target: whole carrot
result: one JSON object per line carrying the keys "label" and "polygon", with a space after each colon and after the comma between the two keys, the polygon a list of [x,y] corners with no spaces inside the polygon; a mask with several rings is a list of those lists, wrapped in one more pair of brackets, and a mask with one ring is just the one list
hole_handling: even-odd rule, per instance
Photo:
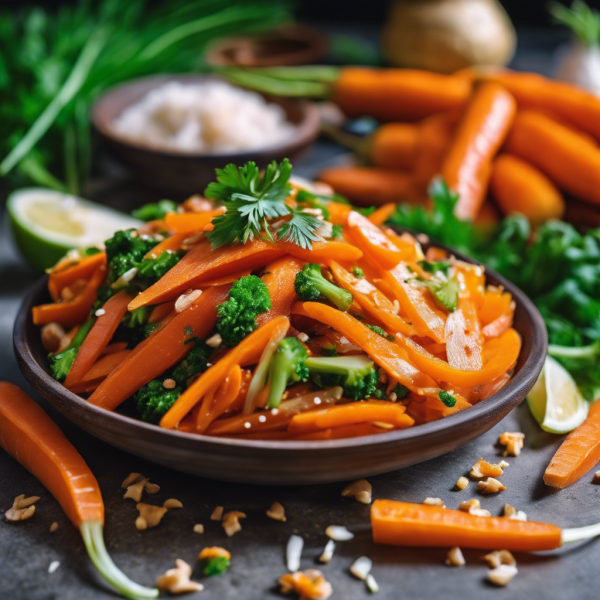
{"label": "whole carrot", "polygon": [[561,219],[565,210],[565,203],[561,193],[556,187],[544,174],[524,160],[509,154],[502,154],[494,161],[490,182],[491,193],[505,215],[515,212],[519,212],[525,215],[533,225],[538,225],[550,219]]}
{"label": "whole carrot", "polygon": [[475,91],[456,130],[455,136],[443,164],[441,172],[449,187],[459,193],[459,199],[454,211],[461,218],[475,219],[486,197],[493,159],[504,142],[513,121],[516,110],[516,104],[513,97],[501,86],[495,83],[485,83]]}
{"label": "whole carrot", "polygon": [[484,517],[436,506],[378,499],[371,506],[371,520],[374,542],[381,544],[414,547],[448,547],[459,546],[464,548],[487,549],[501,548],[513,551],[538,551],[558,548],[567,543],[600,536],[600,524],[579,528],[562,530],[556,526],[550,524],[510,519],[506,517]]}
{"label": "whole carrot", "polygon": [[600,148],[588,141],[586,137],[540,113],[532,111],[523,111],[518,114],[505,146],[506,151],[525,160],[538,168],[562,189],[582,200],[594,204],[600,204]]}
{"label": "whole carrot", "polygon": [[41,407],[19,388],[11,383],[0,382],[0,445],[46,487],[57,500],[73,524],[80,530],[91,559],[102,576],[125,596],[129,598],[154,598],[158,596],[158,590],[140,586],[129,579],[114,565],[105,548],[103,538],[104,507],[98,483],[83,459]]}
{"label": "whole carrot", "polygon": [[381,168],[400,170],[411,170],[414,165],[419,138],[419,126],[409,123],[388,123],[380,126],[370,137],[368,146],[369,157],[374,165]]}

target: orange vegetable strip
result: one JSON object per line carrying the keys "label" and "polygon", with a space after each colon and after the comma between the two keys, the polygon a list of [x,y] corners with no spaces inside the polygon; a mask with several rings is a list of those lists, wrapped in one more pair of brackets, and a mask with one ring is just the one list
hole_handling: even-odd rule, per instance
{"label": "orange vegetable strip", "polygon": [[37,403],[32,400],[26,393],[11,383],[0,382],[0,445],[43,484],[57,500],[72,523],[78,528],[84,521],[104,522],[104,506],[97,481],[82,458],[57,426]]}
{"label": "orange vegetable strip", "polygon": [[127,348],[127,342],[115,342],[106,346],[106,347],[102,352],[100,356],[105,356],[114,353],[121,352]]}
{"label": "orange vegetable strip", "polygon": [[375,435],[392,431],[389,429],[379,427],[370,423],[359,423],[359,424],[343,426],[309,433],[291,437],[290,438],[288,433],[288,439],[301,441],[300,440],[308,441],[360,437],[368,435]]}
{"label": "orange vegetable strip", "polygon": [[196,433],[203,433],[209,425],[224,413],[237,398],[242,382],[242,371],[239,365],[236,364],[231,368],[227,377],[224,382],[220,385],[215,395],[210,411],[203,417],[199,414],[196,425]]}
{"label": "orange vegetable strip", "polygon": [[175,233],[159,243],[146,254],[144,258],[149,258],[154,259],[159,257],[163,253],[168,251],[173,252],[181,249],[185,239],[189,238],[189,234],[183,233]]}
{"label": "orange vegetable strip", "polygon": [[[452,385],[471,387],[488,383],[498,378],[508,371],[517,360],[521,346],[520,335],[512,327],[498,337],[483,345],[482,353],[484,365],[480,371],[466,371],[453,368],[446,362],[432,355],[408,338],[396,334],[396,343],[405,349],[410,360],[417,368],[427,373],[436,380],[446,382]],[[493,346],[490,342],[496,342]]]}
{"label": "orange vegetable strip", "polygon": [[448,547],[459,546],[463,548],[488,549],[506,549],[510,551],[536,551],[553,549],[561,546],[561,530],[553,525],[528,521],[521,521],[504,517],[488,517],[476,516],[464,511],[460,511],[429,505],[378,499],[371,506],[371,521],[374,543],[381,544],[414,547]]}
{"label": "orange vegetable strip", "polygon": [[396,314],[393,303],[381,292],[365,278],[357,278],[347,271],[340,265],[332,260],[330,267],[336,281],[340,286],[353,294],[354,299],[362,308],[392,331],[397,332],[401,332],[405,335],[410,336],[416,335],[413,327]]}
{"label": "orange vegetable strip", "polygon": [[[530,111],[526,111],[518,114],[506,144],[506,150],[532,164],[548,176],[557,186],[584,201],[596,205],[600,204],[600,148],[590,143],[582,136],[542,114]],[[572,173],[578,173],[575,178]]]}
{"label": "orange vegetable strip", "polygon": [[215,210],[204,212],[191,212],[177,213],[175,212],[167,213],[165,217],[165,222],[169,230],[179,233],[189,234],[197,232],[203,231],[206,225],[210,224],[213,218],[223,213],[225,209],[221,208]]}
{"label": "orange vegetable strip", "polygon": [[288,434],[293,435],[299,435],[327,429],[376,421],[392,424],[397,428],[405,428],[413,425],[414,421],[411,417],[405,414],[405,406],[386,401],[374,400],[366,400],[302,413],[293,417],[288,426]]}
{"label": "orange vegetable strip", "polygon": [[84,288],[78,296],[72,300],[53,304],[47,304],[33,307],[32,312],[32,316],[34,324],[39,325],[56,322],[65,327],[72,327],[82,323],[86,320],[93,305],[96,299],[97,290],[104,281],[106,274],[106,267],[103,265],[98,267]]}
{"label": "orange vegetable strip", "polygon": [[202,283],[202,288],[207,287],[225,285],[232,283],[236,281],[242,277],[252,274],[252,269],[246,269],[239,272],[226,275],[218,277]]}
{"label": "orange vegetable strip", "polygon": [[[94,392],[89,398],[89,402],[109,410],[113,410],[147,383],[187,356],[193,345],[186,342],[196,336],[203,339],[209,334],[216,322],[216,306],[227,299],[228,285],[221,288],[209,288],[189,307],[177,314],[173,318],[135,348],[131,354]],[[190,329],[192,333],[185,333]]]}
{"label": "orange vegetable strip", "polygon": [[264,347],[275,332],[283,330],[287,331],[289,327],[289,320],[282,316],[273,319],[254,331],[200,376],[193,384],[186,389],[160,421],[160,426],[169,429],[174,428],[181,419],[204,397],[206,393],[220,383],[226,376],[234,365],[244,366],[256,363],[261,354]]}
{"label": "orange vegetable strip", "polygon": [[468,78],[451,75],[444,75],[422,70],[400,69],[372,69],[360,67],[345,67],[334,85],[333,100],[348,117],[359,117],[367,114],[381,121],[392,121],[396,122],[417,121],[427,116],[446,111],[460,109],[467,101],[473,84]]}
{"label": "orange vegetable strip", "polygon": [[64,382],[65,387],[70,388],[81,380],[95,362],[111,340],[122,319],[127,312],[127,306],[133,297],[124,291],[120,291],[109,299],[103,306],[104,314],[98,316],[94,324],[80,347]]}
{"label": "orange vegetable strip", "polygon": [[[362,251],[366,256],[383,269],[391,269],[408,256],[407,252],[402,250],[393,243],[378,226],[372,223],[368,219],[357,212],[353,211],[349,214],[346,224],[348,234],[354,242]],[[411,247],[409,252],[413,253],[413,247]]]}
{"label": "orange vegetable strip", "polygon": [[395,210],[397,206],[393,203],[389,203],[381,206],[374,212],[370,216],[369,214],[368,220],[372,223],[377,226],[383,225]]}
{"label": "orange vegetable strip", "polygon": [[304,249],[294,244],[286,242],[279,242],[276,247],[287,253],[303,261],[315,263],[323,262],[328,259],[342,261],[357,261],[364,255],[360,249],[350,244],[343,242],[329,241],[327,242],[316,242],[312,244],[312,250]]}
{"label": "orange vegetable strip", "polygon": [[191,250],[171,269],[157,282],[137,296],[129,305],[129,309],[133,310],[142,306],[158,304],[175,299],[187,289],[201,287],[202,282],[241,271],[245,269],[255,269],[284,254],[284,251],[277,248],[272,244],[258,240],[244,245],[225,246],[212,250],[209,242],[205,240]]}
{"label": "orange vegetable strip", "polygon": [[512,302],[512,297],[510,293],[504,292],[503,288],[495,288],[487,289],[483,299],[483,302],[478,311],[478,317],[482,326],[484,326],[494,321],[507,312]]}
{"label": "orange vegetable strip", "polygon": [[265,267],[266,273],[260,277],[267,287],[271,298],[272,307],[268,311],[257,316],[256,321],[259,326],[270,320],[276,316],[290,316],[292,307],[297,300],[294,284],[297,273],[302,269],[303,263],[301,260],[289,256],[281,258],[270,264]]}
{"label": "orange vegetable strip", "polygon": [[600,460],[600,402],[596,401],[591,406],[586,420],[577,428],[569,434],[558,449],[544,473],[544,481],[547,485],[557,488],[563,489],[570,486],[591,470]]}
{"label": "orange vegetable strip", "polygon": [[76,383],[69,387],[70,391],[77,394],[85,393],[89,393],[96,389],[103,380],[113,371],[131,354],[132,350],[124,349],[116,352],[103,355],[96,361],[82,378]]}
{"label": "orange vegetable strip", "polygon": [[479,322],[472,302],[460,300],[459,308],[449,315],[446,324],[446,351],[449,365],[454,368],[466,371],[479,371],[482,367],[481,344],[481,334]]}
{"label": "orange vegetable strip", "polygon": [[486,197],[493,159],[504,142],[513,121],[516,110],[516,101],[501,85],[494,83],[483,83],[474,93],[457,128],[454,138],[444,161],[441,173],[449,187],[459,193],[459,200],[454,210],[458,217],[465,219],[473,219],[477,216]]}
{"label": "orange vegetable strip", "polygon": [[332,224],[344,225],[348,215],[352,209],[350,205],[338,202],[332,201],[326,204],[330,215],[329,220]]}
{"label": "orange vegetable strip", "polygon": [[405,281],[415,276],[408,271],[404,265],[400,265],[388,271],[382,271],[383,280],[389,284],[396,298],[399,302],[402,310],[407,316],[416,332],[422,336],[427,336],[440,343],[445,343],[445,327],[447,316],[435,303],[431,293],[424,287]]}
{"label": "orange vegetable strip", "polygon": [[408,123],[388,123],[380,126],[370,137],[368,141],[368,148],[370,159],[375,166],[387,169],[398,170],[413,170],[419,136],[419,129],[417,125]]}
{"label": "orange vegetable strip", "polygon": [[419,371],[409,362],[407,353],[397,345],[369,329],[368,327],[350,315],[331,307],[319,303],[305,302],[303,308],[309,316],[331,327],[342,334],[368,354],[370,358],[390,375],[396,378],[401,384],[418,393],[424,388],[436,388],[440,386],[427,374]]}
{"label": "orange vegetable strip", "polygon": [[481,332],[484,337],[488,339],[497,337],[513,325],[514,317],[515,304],[511,301],[505,313],[504,313],[496,319],[482,328]]}
{"label": "orange vegetable strip", "polygon": [[175,302],[171,301],[163,304],[160,304],[154,307],[148,319],[148,323],[151,324],[157,323],[161,321],[171,313],[174,309]]}
{"label": "orange vegetable strip", "polygon": [[561,193],[548,177],[529,163],[515,156],[508,154],[502,154],[494,161],[490,182],[490,191],[505,216],[515,212],[523,213],[535,227],[550,219],[561,219],[565,211],[565,202]]}
{"label": "orange vegetable strip", "polygon": [[72,284],[79,279],[90,279],[98,267],[106,265],[106,252],[100,252],[87,257],[82,258],[79,262],[62,267],[59,265],[52,270],[49,276],[48,283],[48,289],[53,300],[56,301],[60,298],[61,291]]}
{"label": "orange vegetable strip", "polygon": [[328,184],[338,193],[346,197],[354,204],[360,206],[379,206],[389,203],[396,203],[411,199],[413,192],[413,180],[410,174],[373,167],[331,167],[319,172],[318,180]]}

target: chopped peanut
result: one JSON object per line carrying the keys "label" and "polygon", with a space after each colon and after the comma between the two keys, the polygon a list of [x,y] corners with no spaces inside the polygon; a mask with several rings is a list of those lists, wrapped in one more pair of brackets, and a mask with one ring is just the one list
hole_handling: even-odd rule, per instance
{"label": "chopped peanut", "polygon": [[63,327],[57,323],[53,322],[42,327],[41,332],[41,339],[45,350],[49,352],[56,352],[60,346],[62,338],[65,336],[65,331]]}
{"label": "chopped peanut", "polygon": [[125,499],[129,498],[133,499],[136,503],[141,501],[144,487],[147,480],[148,479],[144,478],[138,482],[128,486],[126,492],[123,497]]}
{"label": "chopped peanut", "polygon": [[173,594],[177,594],[200,591],[204,589],[201,583],[190,581],[192,570],[191,566],[181,559],[176,559],[176,568],[170,569],[156,579],[156,585],[159,589],[168,591]]}
{"label": "chopped peanut", "polygon": [[325,600],[331,596],[333,590],[329,582],[326,581],[321,572],[315,569],[307,569],[305,572],[299,571],[292,574],[286,574],[279,579],[280,591],[283,593],[296,592],[302,600]]}
{"label": "chopped peanut", "polygon": [[136,526],[138,530],[144,530],[151,527],[157,526],[160,522],[168,509],[164,507],[156,506],[140,502],[136,505],[140,515],[136,518]]}
{"label": "chopped peanut", "polygon": [[198,560],[204,560],[214,558],[221,557],[225,558],[229,560],[231,557],[231,553],[225,549],[221,547],[206,547],[198,554]]}
{"label": "chopped peanut", "polygon": [[150,483],[151,482],[146,482],[144,487],[145,491],[149,494],[155,494],[159,492],[160,491],[160,487],[156,484]]}
{"label": "chopped peanut", "polygon": [[224,529],[226,534],[230,537],[239,531],[241,531],[241,524],[239,523],[239,519],[246,518],[245,514],[239,511],[231,511],[223,515],[222,521],[222,525]]}
{"label": "chopped peanut", "polygon": [[499,464],[500,467],[504,469],[505,467],[510,466],[510,465],[511,464],[504,460],[501,460]]}
{"label": "chopped peanut", "polygon": [[501,565],[494,569],[488,571],[488,580],[495,585],[503,587],[509,584],[518,572],[516,565]]}
{"label": "chopped peanut", "polygon": [[147,478],[138,473],[133,472],[128,475],[126,479],[122,482],[121,487],[122,488],[126,489],[127,488],[131,485],[137,483],[142,480]]}
{"label": "chopped peanut", "polygon": [[520,432],[505,432],[499,436],[498,443],[506,447],[503,456],[518,456],[523,448],[525,435]]}
{"label": "chopped peanut", "polygon": [[492,568],[496,568],[502,565],[512,565],[516,564],[516,560],[510,551],[506,550],[496,550],[484,556],[483,558],[488,564]]}
{"label": "chopped peanut", "polygon": [[53,522],[50,527],[49,530],[49,532],[55,532],[58,528],[58,524],[57,522]]}
{"label": "chopped peanut", "polygon": [[210,517],[211,520],[219,521],[221,520],[223,516],[223,512],[224,508],[221,506],[217,506],[213,511]]}
{"label": "chopped peanut", "polygon": [[342,492],[342,497],[354,497],[359,502],[363,504],[370,504],[372,500],[372,486],[366,479],[360,479],[346,486]]}
{"label": "chopped peanut", "polygon": [[200,534],[203,534],[204,532],[204,528],[203,524],[195,524],[193,528],[193,532]]}
{"label": "chopped peanut", "polygon": [[179,296],[175,303],[174,307],[176,313],[181,313],[192,305],[202,294],[202,290],[196,289],[198,290],[191,290]]}
{"label": "chopped peanut", "polygon": [[285,514],[285,510],[283,506],[278,502],[273,502],[270,508],[266,511],[266,515],[270,518],[274,520],[285,522],[287,520]]}
{"label": "chopped peanut", "polygon": [[163,503],[163,507],[168,509],[177,508],[183,508],[183,504],[178,500],[173,498],[169,499],[168,499]]}
{"label": "chopped peanut", "polygon": [[470,473],[470,477],[473,479],[479,479],[487,477],[497,477],[502,475],[503,471],[500,465],[490,463],[481,458],[474,464]]}
{"label": "chopped peanut", "polygon": [[448,553],[446,560],[446,564],[450,566],[459,566],[457,567],[464,566],[466,563],[462,552],[459,547],[453,547]]}
{"label": "chopped peanut", "polygon": [[478,488],[483,494],[487,494],[498,493],[507,489],[499,480],[489,477],[482,481],[478,482]]}
{"label": "chopped peanut", "polygon": [[6,519],[10,521],[22,521],[31,518],[35,512],[35,508],[34,503],[38,501],[41,497],[33,496],[26,498],[24,494],[21,494],[14,499],[13,506],[5,512]]}
{"label": "chopped peanut", "polygon": [[480,508],[480,504],[479,500],[475,499],[471,499],[466,501],[461,502],[459,506],[459,510],[478,516],[490,517],[491,515],[490,511]]}
{"label": "chopped peanut", "polygon": [[599,471],[594,474],[593,481],[591,481],[595,484],[600,484],[600,471]]}
{"label": "chopped peanut", "polygon": [[459,490],[463,490],[468,486],[469,482],[469,481],[466,477],[462,476],[457,481],[455,485],[455,487]]}
{"label": "chopped peanut", "polygon": [[445,504],[443,500],[439,498],[436,498],[428,497],[421,503],[423,504],[435,506],[443,508],[445,508]]}

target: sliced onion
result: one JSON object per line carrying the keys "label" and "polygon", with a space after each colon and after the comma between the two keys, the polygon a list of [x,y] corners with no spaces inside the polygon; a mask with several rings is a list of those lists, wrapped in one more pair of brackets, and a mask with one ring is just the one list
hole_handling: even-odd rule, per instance
{"label": "sliced onion", "polygon": [[335,543],[331,538],[327,543],[319,559],[320,563],[329,563],[332,559],[335,548]]}
{"label": "sliced onion", "polygon": [[297,572],[300,568],[301,556],[304,542],[302,537],[293,534],[288,541],[286,549],[286,562],[288,570],[293,573]]}
{"label": "sliced onion", "polygon": [[342,398],[343,392],[343,387],[337,386],[326,390],[320,390],[308,393],[286,401],[282,402],[278,408],[279,413],[286,415],[294,415],[309,410],[334,404]]}

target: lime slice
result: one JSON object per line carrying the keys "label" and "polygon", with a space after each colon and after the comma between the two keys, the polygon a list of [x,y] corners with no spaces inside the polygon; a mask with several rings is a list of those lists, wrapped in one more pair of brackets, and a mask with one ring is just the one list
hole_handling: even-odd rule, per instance
{"label": "lime slice", "polygon": [[28,188],[15,191],[8,197],[7,208],[15,241],[26,260],[35,269],[42,270],[53,266],[70,250],[100,245],[118,230],[139,227],[143,222],[108,207],[98,205],[78,197],[43,188]]}
{"label": "lime slice", "polygon": [[527,397],[527,402],[532,414],[542,429],[550,433],[563,434],[573,430],[581,424],[587,416],[589,405],[585,400],[577,387],[575,382],[567,370],[552,357],[547,356],[541,375]]}

